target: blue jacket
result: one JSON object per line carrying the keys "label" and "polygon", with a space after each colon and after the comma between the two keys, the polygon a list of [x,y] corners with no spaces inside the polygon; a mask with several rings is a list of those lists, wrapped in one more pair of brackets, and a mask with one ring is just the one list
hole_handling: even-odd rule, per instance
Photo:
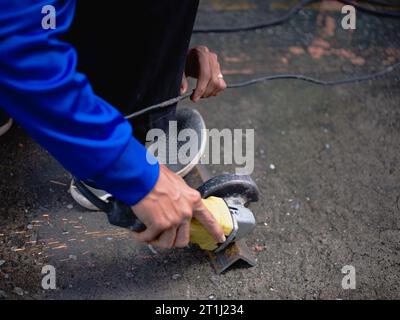
{"label": "blue jacket", "polygon": [[42,7],[52,3],[52,1],[25,0],[11,1],[0,0],[0,106],[12,117],[39,143],[45,148],[71,173],[83,180],[90,179],[96,182],[97,186],[106,190],[127,204],[135,204],[151,191],[157,180],[160,166],[155,161],[147,162],[146,150],[132,135],[131,126],[115,108],[94,93],[86,77],[76,71],[77,61],[77,53],[73,47],[59,38],[69,27],[72,21],[76,1],[53,1],[57,10],[55,29],[42,29],[42,19],[45,15],[41,13]]}

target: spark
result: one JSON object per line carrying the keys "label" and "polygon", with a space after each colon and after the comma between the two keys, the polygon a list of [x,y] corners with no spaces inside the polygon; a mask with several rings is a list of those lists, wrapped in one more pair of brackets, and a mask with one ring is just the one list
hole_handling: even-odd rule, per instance
{"label": "spark", "polygon": [[58,261],[62,262],[70,260],[69,258],[64,258],[66,259],[61,259]]}
{"label": "spark", "polygon": [[67,184],[54,180],[50,180],[49,182],[54,184],[63,186],[67,186]]}
{"label": "spark", "polygon": [[101,233],[101,231],[95,231],[91,232],[85,232],[86,235],[97,234]]}
{"label": "spark", "polygon": [[54,250],[63,249],[67,248],[67,245],[66,244],[62,244],[62,245],[55,247],[51,248]]}

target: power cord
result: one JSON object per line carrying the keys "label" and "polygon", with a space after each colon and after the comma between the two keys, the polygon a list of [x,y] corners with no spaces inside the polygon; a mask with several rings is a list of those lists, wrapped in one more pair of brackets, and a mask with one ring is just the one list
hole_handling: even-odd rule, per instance
{"label": "power cord", "polygon": [[[292,79],[306,81],[315,84],[325,86],[329,86],[347,84],[361,82],[371,80],[382,77],[392,72],[396,68],[400,67],[400,61],[380,71],[375,73],[345,79],[337,80],[324,80],[311,77],[305,75],[297,74],[283,74],[269,75],[256,78],[236,83],[228,84],[227,88],[231,89],[245,87],[259,83],[273,80],[286,79]],[[167,107],[175,104],[191,96],[192,92],[185,93],[186,94],[167,100],[160,103],[149,106],[125,116],[126,119],[131,119],[137,117],[150,111]]]}
{"label": "power cord", "polygon": [[[345,4],[351,5],[360,10],[361,11],[375,15],[385,16],[390,17],[395,17],[399,18],[400,16],[400,11],[398,10],[385,10],[373,9],[370,7],[362,5],[353,1],[347,0],[338,0],[341,2]],[[373,1],[373,0],[369,0],[369,1]],[[378,1],[376,0],[374,0],[374,1]]]}
{"label": "power cord", "polygon": [[364,2],[365,2],[377,5],[384,6],[394,7],[398,7],[400,6],[400,2],[393,1],[377,0],[364,0]]}
{"label": "power cord", "polygon": [[[227,27],[205,28],[198,27],[193,29],[193,33],[231,33],[243,31],[250,31],[282,24],[289,20],[302,9],[306,6],[312,3],[316,2],[320,2],[323,0],[302,0],[289,10],[286,14],[279,18],[268,21],[245,26],[231,27]],[[343,3],[351,5],[360,10],[370,14],[393,17],[400,17],[400,11],[396,10],[384,10],[372,9],[371,7],[365,6],[350,0],[337,0]],[[395,2],[391,3],[381,0],[365,0],[364,2],[376,4],[384,6],[400,7],[400,2]]]}
{"label": "power cord", "polygon": [[260,23],[246,26],[232,27],[207,28],[194,28],[192,33],[232,33],[242,31],[250,31],[272,26],[279,25],[284,23],[290,19],[304,7],[309,4],[320,1],[321,0],[302,0],[289,10],[286,14],[279,18],[274,19],[270,21]]}

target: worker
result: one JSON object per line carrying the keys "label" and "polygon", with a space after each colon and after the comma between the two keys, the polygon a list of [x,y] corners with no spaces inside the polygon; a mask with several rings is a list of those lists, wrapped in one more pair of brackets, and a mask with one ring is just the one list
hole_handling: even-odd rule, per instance
{"label": "worker", "polygon": [[[194,217],[203,224],[218,242],[225,242],[223,231],[203,204],[199,193],[187,185],[182,178],[149,157],[143,144],[147,130],[154,128],[165,128],[165,124],[174,119],[176,106],[142,116],[129,123],[122,114],[137,111],[139,107],[146,106],[172,98],[188,90],[187,76],[197,79],[191,100],[196,103],[199,99],[215,96],[226,88],[216,54],[202,45],[188,49],[199,0],[150,0],[133,2],[130,7],[126,1],[98,2],[89,1],[33,0],[0,0],[0,106],[2,113],[0,126],[3,134],[10,126],[11,120],[3,115],[8,115],[21,126],[74,176],[91,183],[131,206],[135,214],[148,227],[145,231],[132,234],[139,241],[164,248],[183,247],[189,243],[190,220]],[[54,24],[47,29],[42,22],[49,7],[54,9]]]}

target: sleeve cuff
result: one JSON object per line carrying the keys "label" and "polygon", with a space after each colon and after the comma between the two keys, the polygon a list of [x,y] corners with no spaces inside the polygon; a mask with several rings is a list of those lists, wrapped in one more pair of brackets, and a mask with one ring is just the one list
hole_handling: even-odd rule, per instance
{"label": "sleeve cuff", "polygon": [[155,157],[148,153],[145,147],[132,137],[123,153],[121,155],[104,173],[93,178],[97,187],[105,190],[118,199],[129,205],[134,205],[146,196],[154,187],[158,179],[159,173],[159,165]]}

